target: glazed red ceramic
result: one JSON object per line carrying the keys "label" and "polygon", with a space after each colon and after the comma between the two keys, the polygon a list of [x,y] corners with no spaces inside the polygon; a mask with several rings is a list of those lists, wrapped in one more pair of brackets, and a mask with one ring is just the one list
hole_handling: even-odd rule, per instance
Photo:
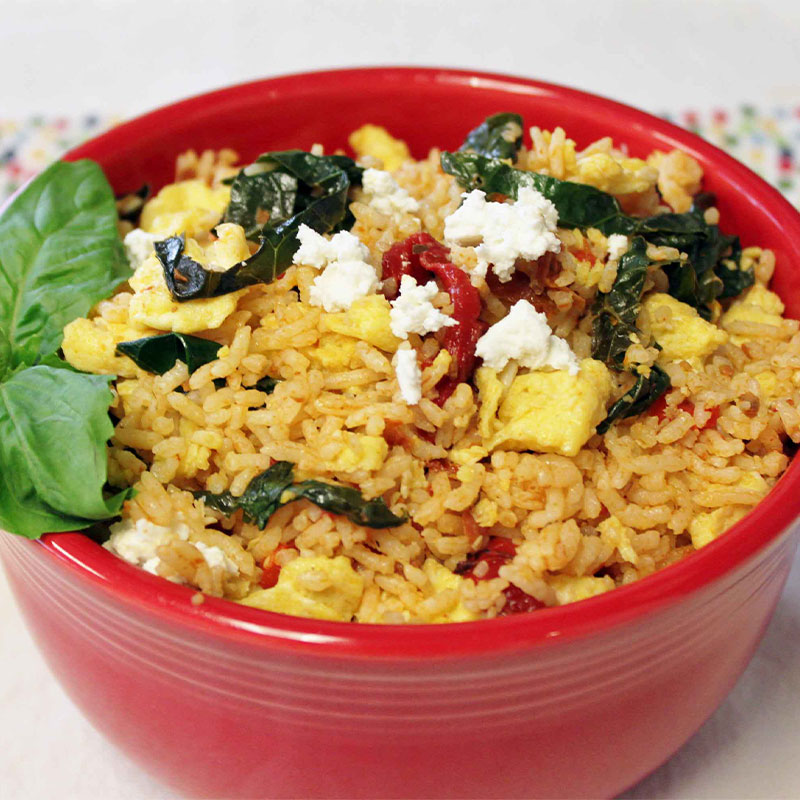
{"label": "glazed red ceramic", "polygon": [[[725,536],[683,561],[633,585],[570,606],[495,620],[439,626],[364,626],[291,618],[212,599],[193,606],[192,591],[132,568],[80,534],[51,535],[36,543],[8,535],[0,537],[9,578],[27,621],[55,674],[95,726],[157,778],[196,797],[594,797],[614,795],[658,766],[684,743],[721,702],[749,661],[780,594],[796,548],[800,502],[800,462],[795,461],[766,500]],[[698,159],[706,171],[706,189],[717,192],[725,229],[739,232],[744,243],[772,247],[779,263],[774,285],[795,318],[800,310],[800,217],[779,194],[744,167],[703,141],[661,120],[599,97],[530,80],[449,70],[388,68],[336,71],[268,79],[188,99],[125,124],[73,151],[68,158],[90,157],[101,162],[117,192],[170,181],[175,154],[187,148],[235,147],[246,160],[263,151],[323,143],[327,150],[346,146],[348,132],[367,121],[386,126],[422,157],[431,145],[456,148],[467,131],[489,113],[513,109],[544,129],[560,125],[582,146],[605,134],[627,144],[633,156],[678,146]]]}

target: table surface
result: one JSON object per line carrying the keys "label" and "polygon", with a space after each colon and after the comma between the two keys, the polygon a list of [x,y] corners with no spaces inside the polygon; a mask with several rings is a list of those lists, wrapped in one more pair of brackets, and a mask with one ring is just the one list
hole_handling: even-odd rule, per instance
{"label": "table surface", "polygon": [[[632,0],[529,2],[458,0],[357,0],[274,2],[267,0],[160,2],[153,0],[101,0],[68,3],[55,0],[3,0],[0,33],[0,71],[8,80],[0,101],[0,121],[42,115],[114,114],[130,116],[190,94],[257,77],[319,68],[371,64],[429,64],[482,69],[530,76],[587,89],[656,112],[686,109],[738,108],[743,102],[762,107],[800,108],[800,3],[727,0],[662,0],[659,4]],[[704,727],[674,758],[624,796],[632,798],[800,798],[800,558],[774,618],[755,657],[731,695]],[[86,800],[177,798],[175,792],[152,781],[102,738],[80,715],[52,678],[24,628],[4,578],[0,579],[0,785],[7,800],[59,797]]]}

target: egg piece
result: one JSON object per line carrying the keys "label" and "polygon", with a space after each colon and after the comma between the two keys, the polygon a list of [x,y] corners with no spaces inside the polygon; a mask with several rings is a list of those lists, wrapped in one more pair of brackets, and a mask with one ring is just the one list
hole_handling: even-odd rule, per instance
{"label": "egg piece", "polygon": [[616,516],[612,515],[598,524],[597,528],[600,533],[601,539],[610,546],[616,549],[622,559],[634,565],[638,563],[638,555],[633,546],[633,542],[636,535],[635,530],[624,525]]}
{"label": "egg piece", "polygon": [[583,359],[580,363],[580,372],[574,376],[563,370],[549,372],[536,371],[516,376],[499,406],[496,419],[489,421],[495,433],[483,443],[487,449],[528,450],[574,456],[595,432],[596,426],[606,417],[606,404],[611,395],[612,387],[609,371],[603,363],[593,359]]}
{"label": "egg piece", "polygon": [[331,313],[324,313],[321,318],[321,329],[338,333],[365,341],[386,352],[394,353],[402,342],[391,332],[391,307],[389,301],[382,295],[371,295],[355,300],[347,312]]}
{"label": "egg piece", "polygon": [[344,432],[338,437],[342,443],[342,448],[334,457],[326,462],[327,469],[336,472],[351,472],[357,470],[376,471],[381,468],[388,454],[388,444],[381,436]]}
{"label": "egg piece", "polygon": [[[448,591],[458,592],[464,579],[452,572],[443,565],[434,559],[428,558],[424,563],[422,568],[432,587],[437,593]],[[475,620],[479,618],[478,614],[467,609],[460,599],[445,611],[430,620],[434,623],[455,622],[462,622]]]}
{"label": "egg piece", "polygon": [[652,336],[662,349],[658,358],[659,364],[684,360],[691,364],[695,369],[701,369],[703,359],[712,353],[721,345],[728,341],[728,334],[713,324],[703,319],[694,308],[664,293],[652,293],[644,299],[638,320],[638,325],[643,332]]}
{"label": "egg piece", "polygon": [[[734,301],[726,312],[722,315],[720,323],[723,328],[727,329],[737,322],[749,322],[776,326],[782,326],[784,306],[778,295],[759,284],[755,284],[740,298]],[[731,333],[730,339],[733,344],[740,345],[754,337],[750,335]]]}
{"label": "egg piece", "polygon": [[316,364],[328,370],[344,370],[348,368],[355,351],[357,340],[352,337],[337,333],[329,332],[321,334],[317,343],[314,347],[303,348],[302,352]]}
{"label": "egg piece", "polygon": [[171,184],[162,188],[155,197],[148,201],[143,207],[140,219],[140,228],[146,232],[165,237],[184,233],[188,236],[195,236],[208,231],[219,222],[230,200],[230,188],[226,186],[212,189],[203,180],[188,180]]}
{"label": "egg piece", "polygon": [[595,577],[591,576],[584,576],[578,577],[566,575],[554,575],[547,578],[547,582],[554,590],[559,605],[570,603],[589,598],[606,592],[615,588],[615,583],[610,576]]}
{"label": "egg piece", "polygon": [[350,134],[348,142],[359,159],[367,156],[378,159],[382,162],[384,170],[391,172],[396,170],[411,157],[408,147],[404,141],[395,138],[383,127],[371,124],[365,124]]}
{"label": "egg piece", "polygon": [[478,416],[478,431],[484,440],[490,439],[494,432],[497,410],[506,388],[499,379],[496,371],[486,367],[479,367],[475,373],[475,382],[478,389],[480,402]]}
{"label": "egg piece", "polygon": [[688,529],[694,548],[699,549],[714,540],[722,533],[746,515],[752,509],[742,506],[730,506],[716,509],[710,512],[696,514],[689,524]]}
{"label": "egg piece", "polygon": [[[171,331],[188,334],[218,328],[235,309],[239,298],[246,293],[247,289],[211,298],[204,298],[180,302],[174,300],[166,284],[162,266],[154,254],[140,266],[128,281],[134,292],[129,308],[130,319],[138,325],[152,328],[161,331]],[[191,240],[187,240],[186,255],[202,263],[205,259],[204,252]]]}
{"label": "egg piece", "polygon": [[644,192],[654,186],[658,177],[658,170],[638,158],[616,158],[606,153],[594,153],[580,158],[576,164],[576,178],[581,182],[595,187],[605,192],[616,195],[638,193]]}
{"label": "egg piece", "polygon": [[207,264],[209,268],[218,271],[225,271],[251,256],[244,229],[240,225],[232,223],[222,223],[216,226],[215,231],[217,238],[204,248],[204,259],[202,263]]}
{"label": "egg piece", "polygon": [[138,372],[134,362],[127,357],[116,355],[116,347],[119,342],[138,338],[147,335],[147,331],[130,331],[131,335],[118,338],[112,331],[93,320],[79,318],[65,326],[62,348],[66,361],[80,371],[98,374],[111,374],[128,378],[135,377]]}
{"label": "egg piece", "polygon": [[337,621],[350,621],[358,608],[364,591],[364,580],[353,568],[349,559],[344,556],[329,558],[322,556],[305,557],[301,556],[291,561],[281,568],[277,584],[272,588],[255,591],[242,600],[242,604],[275,612],[310,618]]}

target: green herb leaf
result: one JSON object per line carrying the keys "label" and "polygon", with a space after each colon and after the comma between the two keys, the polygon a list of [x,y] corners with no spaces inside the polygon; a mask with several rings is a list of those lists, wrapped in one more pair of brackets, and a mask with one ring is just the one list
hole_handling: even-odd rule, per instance
{"label": "green herb leaf", "polygon": [[405,519],[392,513],[381,497],[370,500],[364,500],[360,493],[354,488],[336,485],[314,480],[307,480],[291,487],[291,492],[295,495],[295,499],[305,498],[321,508],[336,514],[344,515],[355,524],[373,528],[382,528],[395,527],[404,523]]}
{"label": "green herb leaf", "polygon": [[9,347],[1,346],[11,367],[35,364],[41,356],[55,352],[61,344],[64,326],[77,317],[84,316],[95,303],[108,295],[118,284],[129,276],[130,271],[117,230],[117,216],[114,195],[99,166],[87,159],[72,163],[56,162],[36,178],[13,200],[0,219],[0,326]]}
{"label": "green herb leaf", "polygon": [[593,308],[592,357],[616,369],[622,369],[625,353],[634,340],[642,340],[637,324],[637,319],[641,306],[641,300],[649,262],[647,255],[647,244],[642,237],[634,237],[631,242],[628,250],[619,260],[615,282],[608,293],[598,292]]}
{"label": "green herb leaf", "polygon": [[[269,283],[288,268],[299,245],[296,232],[303,223],[320,233],[332,232],[350,224],[347,195],[351,185],[361,181],[362,170],[346,156],[317,156],[297,150],[264,154],[234,178],[231,186],[232,200],[225,214],[225,220],[242,225],[250,238],[259,233],[260,247],[252,256],[223,272],[210,271],[183,253],[184,238],[175,236],[155,244],[156,254],[162,265],[167,285],[174,299],[180,301],[223,295],[256,284]],[[259,220],[262,216],[270,215],[265,224]]]}
{"label": "green herb leaf", "polygon": [[499,113],[488,117],[484,122],[469,133],[459,150],[471,152],[484,156],[492,158],[515,160],[522,144],[523,136],[523,121],[520,115],[513,113]]}
{"label": "green herb leaf", "polygon": [[299,499],[304,498],[326,510],[346,516],[356,524],[376,528],[396,527],[406,520],[392,513],[381,497],[366,501],[356,489],[312,480],[293,484],[293,463],[280,460],[251,480],[241,497],[233,497],[228,491],[218,494],[207,492],[194,492],[195,497],[228,516],[241,509],[246,520],[263,529],[272,515],[282,506]]}
{"label": "green herb leaf", "polygon": [[649,378],[638,374],[634,386],[611,406],[606,417],[597,428],[597,433],[604,434],[615,420],[636,415],[645,411],[660,397],[668,390],[671,384],[668,374],[658,366],[654,365],[650,368]]}
{"label": "green herb leaf", "polygon": [[181,333],[172,332],[119,343],[116,348],[117,353],[127,356],[142,369],[154,374],[162,375],[175,366],[177,360],[185,363],[190,374],[205,364],[215,360],[221,345],[209,340]]}
{"label": "green herb leaf", "polygon": [[113,434],[113,426],[108,415],[111,393],[108,387],[111,376],[88,375],[52,366],[41,365],[20,370],[0,386],[0,526],[14,533],[34,539],[46,532],[83,529],[96,521],[117,516],[125,499],[132,493],[129,489],[106,498],[103,491],[107,476],[106,444]]}

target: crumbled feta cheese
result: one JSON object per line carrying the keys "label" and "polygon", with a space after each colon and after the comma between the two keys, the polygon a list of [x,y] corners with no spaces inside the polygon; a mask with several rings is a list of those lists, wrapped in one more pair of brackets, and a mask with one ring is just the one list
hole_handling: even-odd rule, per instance
{"label": "crumbled feta cheese", "polygon": [[556,234],[558,217],[555,206],[540,193],[532,188],[525,187],[519,190],[518,199],[513,203],[486,202],[486,194],[479,189],[465,194],[463,204],[452,214],[445,219],[445,240],[450,245],[475,246],[478,262],[473,274],[485,277],[489,264],[502,283],[510,280],[517,258],[535,260],[547,252],[559,252],[561,244]]}
{"label": "crumbled feta cheese", "polygon": [[422,285],[417,284],[415,278],[409,275],[402,275],[399,296],[391,303],[390,326],[393,334],[402,339],[407,339],[409,333],[424,334],[437,331],[443,327],[457,325],[456,320],[444,314],[430,302],[439,291],[435,280]]}
{"label": "crumbled feta cheese", "polygon": [[213,568],[219,566],[223,566],[229,575],[234,575],[238,573],[238,569],[234,562],[228,557],[220,547],[207,545],[202,542],[193,542],[195,548],[199,550],[209,567]]}
{"label": "crumbled feta cheese", "polygon": [[323,307],[328,313],[348,310],[354,301],[376,292],[381,284],[373,267],[362,261],[337,261],[329,264],[321,274],[314,280],[309,292],[310,304]]}
{"label": "crumbled feta cheese", "polygon": [[160,526],[140,517],[136,522],[126,519],[110,526],[110,537],[104,545],[107,549],[134,565],[142,567],[150,572],[155,573],[159,562],[157,548],[177,538],[183,540],[188,539],[188,528],[183,522],[171,527]]}
{"label": "crumbled feta cheese", "polygon": [[320,269],[330,262],[339,261],[365,261],[369,256],[369,249],[361,243],[358,237],[346,231],[342,231],[328,239],[305,224],[301,224],[297,233],[297,238],[300,242],[300,246],[293,256],[293,263],[310,266]]}
{"label": "crumbled feta cheese", "polygon": [[534,370],[547,367],[557,370],[566,370],[574,376],[579,370],[578,360],[566,341],[552,333],[545,314],[538,312],[527,300],[521,300],[513,305],[507,316],[492,326],[477,342],[476,354],[482,358],[486,366],[498,371],[502,369],[513,359],[523,366]]}
{"label": "crumbled feta cheese", "polygon": [[154,252],[154,243],[162,239],[163,236],[147,232],[139,228],[136,228],[128,233],[124,238],[123,243],[128,260],[132,269],[135,270]]}
{"label": "crumbled feta cheese", "polygon": [[415,351],[406,345],[396,352],[392,362],[395,370],[402,398],[409,405],[415,405],[420,402],[422,395],[421,385],[422,379],[421,371],[417,359],[417,355]]}
{"label": "crumbled feta cheese", "polygon": [[375,269],[366,261],[370,252],[354,234],[343,231],[327,239],[306,225],[301,225],[296,236],[302,244],[294,254],[293,263],[323,269],[322,273],[315,278],[309,291],[310,304],[323,307],[328,313],[348,310],[354,301],[376,292],[380,285]]}
{"label": "crumbled feta cheese", "polygon": [[629,240],[627,236],[619,234],[613,234],[609,236],[607,241],[608,257],[610,261],[618,261],[627,251],[629,247]]}
{"label": "crumbled feta cheese", "polygon": [[389,216],[404,214],[413,214],[419,211],[419,202],[410,196],[407,191],[398,184],[389,172],[372,168],[368,168],[364,171],[362,179],[362,186],[370,206],[380,213]]}

